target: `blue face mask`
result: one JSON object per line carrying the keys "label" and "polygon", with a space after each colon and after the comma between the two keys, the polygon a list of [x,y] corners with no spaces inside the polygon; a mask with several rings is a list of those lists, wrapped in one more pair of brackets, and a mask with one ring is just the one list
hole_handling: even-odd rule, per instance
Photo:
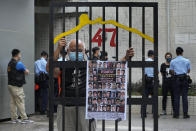
{"label": "blue face mask", "polygon": [[[69,55],[69,59],[72,61],[76,61],[76,52],[70,52]],[[84,57],[82,52],[78,52],[78,61],[83,61]]]}

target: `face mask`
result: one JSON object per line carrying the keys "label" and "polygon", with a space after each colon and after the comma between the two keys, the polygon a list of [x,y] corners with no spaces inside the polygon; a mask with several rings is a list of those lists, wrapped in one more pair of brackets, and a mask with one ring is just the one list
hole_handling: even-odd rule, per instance
{"label": "face mask", "polygon": [[166,60],[167,62],[171,62],[172,59],[171,58],[167,58]]}
{"label": "face mask", "polygon": [[[76,52],[70,52],[69,55],[70,60],[72,61],[76,61]],[[82,52],[78,52],[78,61],[83,61],[84,57]]]}

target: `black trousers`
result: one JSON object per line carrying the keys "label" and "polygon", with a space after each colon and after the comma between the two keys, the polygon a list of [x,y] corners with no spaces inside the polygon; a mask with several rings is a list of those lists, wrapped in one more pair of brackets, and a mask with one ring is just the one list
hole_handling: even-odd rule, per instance
{"label": "black trousers", "polygon": [[48,100],[48,89],[49,85],[48,84],[48,80],[44,81],[39,83],[39,93],[41,100],[41,112],[45,112],[47,110]]}
{"label": "black trousers", "polygon": [[162,97],[163,95],[162,104],[162,110],[166,111],[167,103],[167,98],[169,91],[171,95],[171,97],[172,109],[174,113],[174,100],[173,85],[173,80],[171,79],[165,79],[164,81],[163,79],[162,90]]}
{"label": "black trousers", "polygon": [[186,113],[188,113],[188,82],[185,78],[184,80],[177,78],[175,78],[175,80],[173,84],[174,98],[174,103],[175,109],[174,107],[175,111],[174,114],[177,115],[179,115],[180,99],[180,95],[182,95],[183,108],[183,112]]}
{"label": "black trousers", "polygon": [[[144,91],[144,97],[147,98],[150,96],[148,95],[153,95],[154,84],[153,80],[151,81],[147,81],[146,79],[145,84],[145,91],[144,89],[145,93]],[[141,111],[141,117],[142,115],[146,116],[146,110],[147,106],[145,103],[143,106],[142,104]],[[153,113],[153,110],[152,111]]]}

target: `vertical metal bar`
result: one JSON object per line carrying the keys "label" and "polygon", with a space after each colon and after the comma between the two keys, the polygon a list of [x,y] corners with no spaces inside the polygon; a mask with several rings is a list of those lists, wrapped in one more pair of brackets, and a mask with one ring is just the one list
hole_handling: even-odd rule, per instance
{"label": "vertical metal bar", "polygon": [[[103,24],[103,28],[102,26],[103,31],[102,35],[103,43],[102,49],[105,55],[105,24]],[[102,13],[103,21],[105,21],[105,6],[103,6],[102,9]],[[102,120],[102,131],[105,131],[105,120]],[[105,56],[104,59],[105,61]]]}
{"label": "vertical metal bar", "polygon": [[[89,24],[89,57],[91,61],[92,59],[92,44],[91,40],[92,36],[92,26],[93,25]],[[92,20],[92,8],[90,5],[89,10],[89,19]],[[91,131],[91,128],[92,120],[89,120],[89,131]]]}
{"label": "vertical metal bar", "polygon": [[156,4],[153,8],[153,28],[154,32],[153,30],[154,42],[154,50],[155,56],[154,60],[155,64],[154,69],[154,74],[155,72],[154,79],[155,83],[154,84],[154,88],[153,92],[154,90],[153,101],[153,108],[154,124],[154,131],[158,131],[158,3],[156,3]]}
{"label": "vertical metal bar", "polygon": [[118,131],[118,120],[115,120],[115,131]]}
{"label": "vertical metal bar", "polygon": [[[118,61],[118,28],[116,25],[116,61]],[[116,22],[118,22],[118,14],[119,10],[118,9],[118,5],[116,8]],[[115,120],[115,131],[118,131],[118,120]]]}
{"label": "vertical metal bar", "polygon": [[[63,68],[62,71],[62,81],[61,85],[63,86],[61,86],[62,92],[62,97],[61,95],[62,99],[65,95],[65,68]],[[63,104],[62,107],[62,131],[65,131],[65,109]],[[63,25],[63,32],[65,32],[65,16],[64,18],[65,14],[65,8],[63,5],[63,17],[62,15],[63,23],[62,27]],[[63,61],[65,61],[65,47],[63,47],[63,55],[62,58],[63,56]]]}
{"label": "vertical metal bar", "polygon": [[[103,29],[102,36],[103,42],[102,45],[103,43],[102,49],[105,55],[105,24],[103,24],[102,31]],[[102,9],[102,17],[104,18],[102,18],[104,22],[105,20],[105,6],[103,6]],[[104,59],[105,61],[105,56]]]}
{"label": "vertical metal bar", "polygon": [[54,118],[53,114],[54,108],[54,93],[53,95],[54,90],[54,86],[53,71],[53,61],[54,51],[53,36],[53,26],[54,14],[53,10],[54,12],[53,2],[51,2],[50,7],[50,16],[49,31],[49,66],[50,64],[49,69],[49,85],[50,83],[49,90],[49,131],[53,131],[54,129]]}
{"label": "vertical metal bar", "polygon": [[[116,61],[118,61],[118,27],[116,25]],[[118,14],[119,10],[118,9],[118,5],[116,8],[116,22],[118,22]]]}
{"label": "vertical metal bar", "polygon": [[[78,61],[78,39],[79,31],[77,31],[76,34],[76,61]],[[78,6],[76,6],[76,27],[78,24],[78,14],[79,16],[78,10]]]}
{"label": "vertical metal bar", "polygon": [[102,120],[102,131],[105,131],[105,120]]}
{"label": "vertical metal bar", "polygon": [[[144,111],[146,114],[146,107],[145,109],[144,106],[145,104],[145,108],[147,104],[142,103],[142,131],[145,131],[145,120]],[[142,33],[145,34],[145,7],[142,7]],[[143,91],[142,99],[145,99],[145,78],[144,71],[144,67],[142,67],[142,77]],[[145,40],[146,39],[142,38],[142,61],[145,61]]]}
{"label": "vertical metal bar", "polygon": [[[78,68],[76,68],[75,84],[76,86],[76,98],[79,98],[79,94],[78,83],[78,71],[79,73]],[[76,34],[76,61],[78,61],[78,45],[79,31],[77,31]],[[78,110],[78,105],[76,105],[76,131],[78,131],[78,112],[79,108]],[[76,27],[78,24],[78,19],[79,15],[78,10],[78,6],[76,6]]]}
{"label": "vertical metal bar", "polygon": [[[63,5],[63,17],[62,15],[63,23],[63,32],[65,32],[65,16],[64,18],[65,14],[65,7]],[[62,58],[63,56],[63,61],[65,61],[65,47],[63,47],[63,55]]]}
{"label": "vertical metal bar", "polygon": [[[92,36],[92,26],[93,25],[89,24],[89,57],[91,61],[92,57],[92,44],[91,40]],[[89,10],[89,19],[92,20],[92,8],[90,5]]]}
{"label": "vertical metal bar", "polygon": [[[62,78],[61,76],[62,80],[61,86],[62,92],[61,98],[63,98],[65,97],[65,68],[63,68],[62,71]],[[65,131],[65,109],[63,104],[62,107],[62,131]]]}
{"label": "vertical metal bar", "polygon": [[[133,69],[129,68],[129,89],[128,87],[129,91],[129,99],[131,99],[131,91],[132,89],[131,87],[132,83],[131,85],[132,79],[131,75],[132,77],[131,73],[132,75],[132,70]],[[132,27],[132,7],[129,6],[129,27]],[[129,106],[129,116],[128,120],[129,118],[129,124],[128,122],[129,128],[128,126],[129,131],[131,131],[131,103]],[[132,32],[129,32],[129,49],[132,45]]]}

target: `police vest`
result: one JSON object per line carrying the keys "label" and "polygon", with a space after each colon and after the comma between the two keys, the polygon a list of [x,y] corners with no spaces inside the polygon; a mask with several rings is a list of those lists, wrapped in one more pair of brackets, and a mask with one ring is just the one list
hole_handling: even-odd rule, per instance
{"label": "police vest", "polygon": [[9,61],[7,72],[8,70],[8,85],[17,86],[17,87],[21,87],[26,83],[25,80],[25,76],[24,71],[20,71],[16,69],[17,61],[13,59],[11,59],[10,63]]}

